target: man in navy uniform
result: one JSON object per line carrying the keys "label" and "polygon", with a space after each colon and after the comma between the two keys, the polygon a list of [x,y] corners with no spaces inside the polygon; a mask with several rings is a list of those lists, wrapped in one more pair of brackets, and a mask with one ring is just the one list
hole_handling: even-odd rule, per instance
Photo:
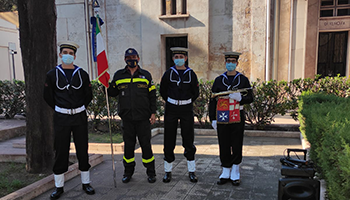
{"label": "man in navy uniform", "polygon": [[150,125],[155,123],[156,103],[156,89],[153,83],[151,74],[146,70],[142,69],[138,64],[140,59],[138,52],[134,48],[130,48],[125,51],[125,57],[126,67],[115,72],[113,79],[108,89],[108,95],[114,97],[118,96],[118,113],[122,120],[124,132],[123,136],[124,144],[124,158],[123,156],[124,172],[122,183],[128,183],[131,179],[136,165],[134,153],[137,135],[142,151],[142,159],[143,165],[147,168],[146,172],[148,176],[148,182],[153,183],[156,181],[155,162],[151,146],[151,130]]}
{"label": "man in navy uniform", "polygon": [[[240,183],[240,178],[239,165],[242,160],[242,151],[245,120],[245,113],[243,109],[243,105],[253,102],[253,95],[250,83],[247,77],[236,70],[240,53],[238,52],[225,52],[225,62],[227,71],[216,78],[212,87],[212,92],[217,93],[231,90],[244,89],[248,89],[244,92],[236,92],[222,97],[210,98],[209,111],[209,115],[213,128],[217,130],[220,153],[220,157],[221,165],[223,168],[217,184],[221,185],[231,181],[234,186],[238,186]],[[220,109],[226,107],[230,109],[235,107],[237,111],[231,110],[224,111]],[[224,103],[220,104],[219,101]]]}
{"label": "man in navy uniform", "polygon": [[195,174],[195,156],[196,148],[194,144],[194,125],[193,102],[199,97],[199,87],[197,77],[195,73],[192,69],[185,65],[188,50],[186,48],[178,47],[173,47],[171,50],[173,54],[173,60],[176,66],[173,66],[165,72],[161,80],[160,87],[160,94],[166,103],[165,107],[164,126],[164,165],[165,175],[163,178],[163,182],[170,182],[172,177],[171,173],[173,167],[172,163],[175,159],[174,151],[176,143],[176,139],[178,120],[180,120],[181,133],[182,137],[182,144],[184,148],[184,155],[187,159],[187,163],[190,181],[193,182],[197,182],[197,178]]}
{"label": "man in navy uniform", "polygon": [[88,152],[88,129],[86,109],[92,99],[92,91],[89,76],[83,69],[73,64],[76,57],[76,52],[79,47],[76,43],[69,41],[59,43],[60,51],[59,56],[62,60],[62,64],[57,66],[47,73],[44,91],[44,98],[48,105],[54,109],[54,138],[55,160],[53,168],[56,189],[50,196],[51,199],[58,199],[64,191],[63,189],[64,183],[64,173],[68,171],[69,153],[71,138],[71,134],[73,134],[73,138],[76,149],[76,152],[81,173],[82,188],[86,193],[91,195],[95,193],[95,190],[90,185],[90,175],[89,170],[90,168]]}

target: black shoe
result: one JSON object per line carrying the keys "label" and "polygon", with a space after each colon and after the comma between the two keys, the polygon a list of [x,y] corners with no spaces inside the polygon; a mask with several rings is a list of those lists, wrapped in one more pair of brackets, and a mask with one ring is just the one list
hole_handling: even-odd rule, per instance
{"label": "black shoe", "polygon": [[123,183],[127,183],[131,180],[131,176],[124,176],[122,180]]}
{"label": "black shoe", "polygon": [[231,180],[233,186],[239,186],[241,182],[239,179],[237,180]]}
{"label": "black shoe", "polygon": [[171,172],[165,172],[165,174],[163,178],[163,182],[167,183],[170,182],[172,177]]}
{"label": "black shoe", "polygon": [[189,177],[191,182],[198,182],[197,176],[196,176],[194,172],[189,172]]}
{"label": "black shoe", "polygon": [[58,199],[61,195],[62,193],[63,195],[64,189],[63,191],[63,187],[59,187],[61,188],[55,188],[55,191],[50,195],[50,199]]}
{"label": "black shoe", "polygon": [[85,192],[89,195],[91,195],[95,194],[95,191],[93,187],[89,184],[83,184],[82,187]]}
{"label": "black shoe", "polygon": [[226,183],[230,181],[230,179],[228,178],[220,178],[218,182],[217,180],[217,184],[220,185],[226,184]]}
{"label": "black shoe", "polygon": [[153,183],[156,182],[156,179],[155,175],[151,175],[147,177],[149,178],[147,179],[149,183]]}

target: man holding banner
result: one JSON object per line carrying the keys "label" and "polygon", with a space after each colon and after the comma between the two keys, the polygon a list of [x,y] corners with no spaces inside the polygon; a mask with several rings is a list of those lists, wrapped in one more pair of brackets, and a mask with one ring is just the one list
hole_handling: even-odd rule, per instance
{"label": "man holding banner", "polygon": [[[245,113],[242,105],[251,103],[253,100],[253,95],[250,83],[247,77],[236,70],[240,53],[236,52],[227,52],[225,55],[225,62],[227,71],[216,78],[212,87],[212,92],[219,96],[210,99],[209,110],[209,116],[212,123],[212,127],[217,130],[220,153],[220,157],[221,165],[223,168],[217,184],[221,185],[231,181],[234,186],[238,186],[240,183],[239,165],[242,160],[242,151],[245,120]],[[227,91],[232,91],[232,93],[227,95]],[[234,89],[239,91],[233,93]],[[225,95],[220,95],[221,92]]]}
{"label": "man holding banner", "polygon": [[125,55],[124,59],[126,63],[125,68],[118,70],[115,74],[108,90],[108,95],[114,97],[118,96],[118,114],[121,118],[123,122],[123,128],[124,132],[123,136],[124,144],[124,157],[123,155],[124,173],[122,183],[128,183],[131,179],[136,165],[134,153],[137,136],[142,150],[142,159],[143,165],[147,168],[146,172],[148,176],[148,182],[153,183],[156,181],[155,162],[151,146],[151,129],[150,125],[155,122],[156,104],[156,89],[153,83],[151,74],[147,71],[141,68],[138,64],[140,58],[138,53],[134,48],[130,48],[125,51]]}

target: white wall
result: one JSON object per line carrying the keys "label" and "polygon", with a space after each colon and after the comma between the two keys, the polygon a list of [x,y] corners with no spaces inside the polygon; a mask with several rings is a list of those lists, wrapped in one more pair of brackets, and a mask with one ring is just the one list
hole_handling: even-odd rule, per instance
{"label": "white wall", "polygon": [[136,49],[141,56],[140,64],[143,68],[150,71],[155,81],[158,83],[166,68],[165,63],[165,37],[170,36],[188,36],[189,58],[189,66],[194,69],[199,77],[207,78],[208,60],[208,44],[209,40],[208,35],[209,11],[209,6],[208,1],[196,0],[188,1],[188,9],[190,16],[189,18],[163,19],[159,19],[160,13],[160,0],[147,1],[135,0],[121,0],[117,1],[108,1],[106,7],[106,12],[103,13],[104,6],[104,1],[99,1],[101,8],[101,16],[107,24],[102,26],[102,30],[107,41],[108,47],[107,51],[110,68],[110,73],[112,74],[118,69],[125,68],[124,53],[127,48],[132,47]]}
{"label": "white wall", "polygon": [[[165,63],[165,37],[188,36],[189,66],[194,69],[200,79],[211,80],[225,71],[223,51],[239,51],[243,52],[238,70],[245,73],[251,80],[264,79],[265,61],[266,17],[266,2],[259,0],[240,1],[236,0],[195,0],[187,1],[188,18],[172,18],[160,19],[161,11],[161,0],[119,0],[113,1],[99,0],[100,6],[100,15],[105,23],[101,28],[106,44],[107,57],[109,62],[109,71],[112,76],[117,69],[125,68],[124,53],[127,48],[132,47],[138,51],[141,57],[140,65],[151,72],[154,80],[158,83],[166,68]],[[81,47],[78,51],[76,63],[88,71],[89,59],[89,51],[86,43],[89,39],[86,32],[91,28],[86,26],[84,0],[56,0],[58,17],[57,26],[58,41],[65,39],[76,41]],[[91,16],[91,7],[88,12]]]}
{"label": "white wall", "polygon": [[293,34],[292,55],[292,64],[291,62],[292,68],[292,79],[303,78],[305,77],[304,73],[305,63],[305,55],[306,37],[306,33],[307,11],[307,1],[300,1],[294,0],[293,26]]}
{"label": "white wall", "polygon": [[[4,20],[0,19],[0,72],[1,70],[0,76],[0,80],[12,80],[14,77],[14,73],[12,72],[15,72],[15,77],[17,80],[24,80],[23,68],[22,63],[21,53],[19,43],[19,32],[15,25]],[[14,54],[14,59],[15,71],[13,69],[13,65],[12,56],[10,53],[8,46],[9,46],[9,42],[13,43],[17,46],[16,47],[17,54]]]}
{"label": "white wall", "polygon": [[[92,74],[90,62],[90,52],[88,46],[89,37],[88,34],[89,27],[86,26],[86,24],[90,19],[86,17],[86,12],[84,2],[84,0],[56,0],[57,20],[57,42],[69,40],[69,41],[73,41],[81,47],[77,50],[76,59],[73,63],[86,70],[90,75]],[[58,56],[58,64],[62,64],[60,59]],[[57,46],[57,51],[59,54],[59,49]]]}
{"label": "white wall", "polygon": [[210,0],[210,26],[209,31],[210,45],[210,59],[208,80],[211,80],[220,74],[226,71],[225,66],[223,53],[227,51],[235,51],[242,52],[237,69],[238,71],[244,73],[252,82],[259,78],[263,80],[265,79],[265,61],[266,21],[266,1],[256,0],[243,1],[233,0]]}

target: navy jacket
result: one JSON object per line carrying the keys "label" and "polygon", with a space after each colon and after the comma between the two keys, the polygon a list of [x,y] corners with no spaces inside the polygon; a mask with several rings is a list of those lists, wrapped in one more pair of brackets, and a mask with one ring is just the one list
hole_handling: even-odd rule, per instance
{"label": "navy jacket", "polygon": [[[212,88],[212,92],[215,93],[226,91],[234,89],[238,89],[251,88],[251,86],[249,81],[247,77],[242,74],[238,72],[237,73],[234,78],[232,82],[233,83],[229,83],[229,79],[227,75],[227,71],[216,78],[213,84]],[[242,100],[240,101],[240,105],[249,104],[254,101],[253,100],[253,94],[252,89],[250,89],[246,92],[241,92]],[[216,119],[216,112],[217,98],[212,98],[210,99],[209,108],[209,116],[211,121]]]}
{"label": "navy jacket", "polygon": [[186,65],[186,70],[184,71],[182,79],[180,77],[179,73],[176,68],[177,67],[173,66],[165,72],[161,80],[160,87],[160,93],[163,99],[167,102],[167,98],[169,97],[175,100],[185,100],[192,99],[192,103],[193,102],[198,98],[199,94],[199,85],[198,81],[197,76],[193,70],[187,66]]}
{"label": "navy jacket", "polygon": [[[78,108],[84,105],[86,109],[87,108],[92,99],[92,90],[90,81],[88,73],[78,66],[74,65],[75,69],[72,75],[71,80],[68,80],[61,65],[55,67],[57,68],[51,70],[47,73],[46,78],[44,90],[44,98],[48,105],[54,109],[56,105],[61,108],[72,109]],[[78,125],[82,123],[86,123],[87,117],[86,112],[82,112],[78,114],[72,115],[62,114],[55,111],[54,118],[54,122],[61,125],[65,126],[74,125]]]}
{"label": "navy jacket", "polygon": [[126,67],[123,69],[119,70],[115,73],[112,81],[108,89],[108,95],[114,97],[118,96],[118,115],[124,120],[149,120],[151,114],[156,114],[156,89],[153,83],[151,74],[147,70],[141,69],[138,65],[138,68],[132,76],[130,72]]}

